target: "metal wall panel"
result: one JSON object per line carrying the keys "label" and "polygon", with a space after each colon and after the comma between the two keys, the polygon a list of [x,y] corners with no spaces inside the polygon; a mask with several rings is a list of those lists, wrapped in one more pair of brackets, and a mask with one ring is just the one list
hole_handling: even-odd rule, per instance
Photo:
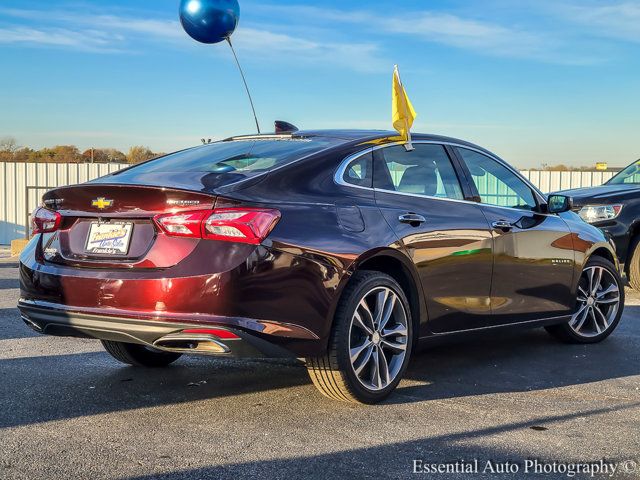
{"label": "metal wall panel", "polygon": [[[0,162],[0,245],[8,245],[12,240],[24,237],[27,214],[33,211],[38,205],[42,196],[49,188],[85,182],[129,166],[128,164],[86,164],[22,163]],[[30,189],[27,197],[27,187],[39,187],[36,189]]]}

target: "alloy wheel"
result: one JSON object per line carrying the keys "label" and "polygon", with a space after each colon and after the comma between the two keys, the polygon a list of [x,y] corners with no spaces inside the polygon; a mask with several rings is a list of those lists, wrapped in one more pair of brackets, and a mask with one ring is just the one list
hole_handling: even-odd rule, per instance
{"label": "alloy wheel", "polygon": [[382,390],[395,380],[403,365],[406,356],[409,337],[408,333],[407,316],[404,306],[398,295],[391,289],[387,287],[376,287],[365,294],[358,304],[352,317],[349,335],[349,354],[351,365],[356,376],[360,383],[369,390]]}
{"label": "alloy wheel", "polygon": [[579,282],[576,311],[573,315],[569,325],[576,334],[586,337],[595,337],[608,330],[616,317],[620,304],[620,287],[616,278],[608,269],[600,266],[591,266],[584,269]]}

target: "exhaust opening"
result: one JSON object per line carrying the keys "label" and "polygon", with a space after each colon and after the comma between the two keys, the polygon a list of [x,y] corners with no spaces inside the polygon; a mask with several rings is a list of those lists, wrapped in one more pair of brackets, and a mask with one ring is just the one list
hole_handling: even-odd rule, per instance
{"label": "exhaust opening", "polygon": [[230,352],[230,348],[210,335],[198,335],[172,334],[160,338],[153,343],[154,347],[169,351],[176,351],[190,353],[215,354],[225,354]]}
{"label": "exhaust opening", "polygon": [[27,317],[23,315],[21,315],[21,317],[25,324],[31,328],[32,329],[39,333],[42,333],[43,331],[42,327]]}

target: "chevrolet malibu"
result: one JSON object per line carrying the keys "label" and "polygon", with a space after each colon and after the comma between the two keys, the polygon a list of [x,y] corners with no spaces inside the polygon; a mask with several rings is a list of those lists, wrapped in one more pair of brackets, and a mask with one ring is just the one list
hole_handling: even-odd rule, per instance
{"label": "chevrolet malibu", "polygon": [[400,145],[390,132],[336,131],[291,131],[280,134],[236,137],[171,154],[80,185],[58,188],[44,194],[42,206],[33,213],[33,238],[20,257],[21,316],[30,327],[43,334],[97,338],[116,360],[135,366],[164,368],[186,353],[220,356],[304,357],[312,382],[328,398],[374,404],[393,392],[402,377],[412,352],[419,346],[475,332],[508,328],[543,327],[562,342],[597,343],[611,334],[621,318],[624,299],[615,251],[602,232],[574,214],[567,196],[544,196],[498,156],[469,142],[432,135],[414,135],[413,149]]}

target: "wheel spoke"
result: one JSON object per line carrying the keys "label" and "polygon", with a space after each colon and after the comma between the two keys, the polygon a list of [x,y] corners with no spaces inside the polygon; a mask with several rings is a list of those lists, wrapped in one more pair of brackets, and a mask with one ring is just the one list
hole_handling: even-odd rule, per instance
{"label": "wheel spoke", "polygon": [[370,344],[367,349],[362,361],[358,367],[354,368],[356,375],[360,375],[364,368],[369,364],[374,350],[374,345]]}
{"label": "wheel spoke", "polygon": [[373,343],[369,340],[366,340],[362,345],[350,349],[350,356],[352,364],[356,364],[355,363],[362,352],[368,348]]}
{"label": "wheel spoke", "polygon": [[614,293],[619,293],[619,290],[617,286],[618,285],[612,284],[610,286],[596,294],[596,301],[597,301],[602,298],[603,298],[607,295]]}
{"label": "wheel spoke", "polygon": [[379,362],[380,362],[378,355],[377,356],[377,349],[373,349],[375,350],[372,355],[373,367],[371,373],[371,383],[378,389],[382,387],[381,383],[380,366]]}
{"label": "wheel spoke", "polygon": [[395,307],[397,296],[392,292],[387,298],[383,313],[382,318],[378,327],[378,331],[382,331],[385,327],[392,315]]}
{"label": "wheel spoke", "polygon": [[608,304],[617,303],[620,301],[620,297],[618,296],[617,296],[613,298],[603,299],[596,299],[596,304]]}
{"label": "wheel spoke", "polygon": [[609,326],[608,320],[601,310],[596,306],[594,304],[594,307],[595,317],[600,316],[601,319],[603,323],[604,330],[606,330]]}
{"label": "wheel spoke", "polygon": [[376,298],[375,312],[374,323],[374,328],[380,325],[384,313],[384,309],[389,293],[389,289],[385,289],[377,293]]}
{"label": "wheel spoke", "polygon": [[393,342],[385,339],[380,342],[381,347],[387,347],[397,352],[405,351],[407,347],[406,343]]}
{"label": "wheel spoke", "polygon": [[401,336],[406,337],[408,333],[406,327],[400,324],[392,329],[384,330],[380,332],[381,336],[383,338],[391,336]]}
{"label": "wheel spoke", "polygon": [[594,311],[594,308],[590,308],[589,311],[591,317],[596,328],[598,334],[600,334],[602,331],[600,326],[597,321],[596,315]]}
{"label": "wheel spoke", "polygon": [[591,272],[590,291],[591,295],[595,295],[599,288],[601,283],[603,270],[601,267],[594,267]]}
{"label": "wheel spoke", "polygon": [[[577,313],[575,316],[577,325],[575,325],[574,330],[577,332],[579,332],[584,324],[588,315],[590,309],[585,305],[581,315],[580,317]],[[573,320],[572,323],[574,323]]]}
{"label": "wheel spoke", "polygon": [[588,298],[589,294],[580,286],[578,286],[578,289],[581,294],[585,297],[585,301],[587,296]]}
{"label": "wheel spoke", "polygon": [[571,322],[569,322],[573,325],[575,325],[579,320],[580,315],[587,309],[587,305],[585,304],[583,304],[573,316]]}
{"label": "wheel spoke", "polygon": [[371,327],[367,326],[364,322],[361,316],[358,312],[357,309],[354,315],[354,322],[356,326],[365,331],[368,335],[372,335],[373,331]]}
{"label": "wheel spoke", "polygon": [[[365,312],[364,319],[361,317],[362,322],[363,320],[363,326],[369,324],[369,328],[373,333],[374,325],[374,318],[372,313],[367,303],[365,297],[359,302],[359,307]],[[356,311],[357,313],[357,308]]]}
{"label": "wheel spoke", "polygon": [[382,382],[381,387],[388,385],[390,382],[390,376],[388,363],[382,348],[378,348],[376,353],[379,359],[379,365],[380,375]]}

